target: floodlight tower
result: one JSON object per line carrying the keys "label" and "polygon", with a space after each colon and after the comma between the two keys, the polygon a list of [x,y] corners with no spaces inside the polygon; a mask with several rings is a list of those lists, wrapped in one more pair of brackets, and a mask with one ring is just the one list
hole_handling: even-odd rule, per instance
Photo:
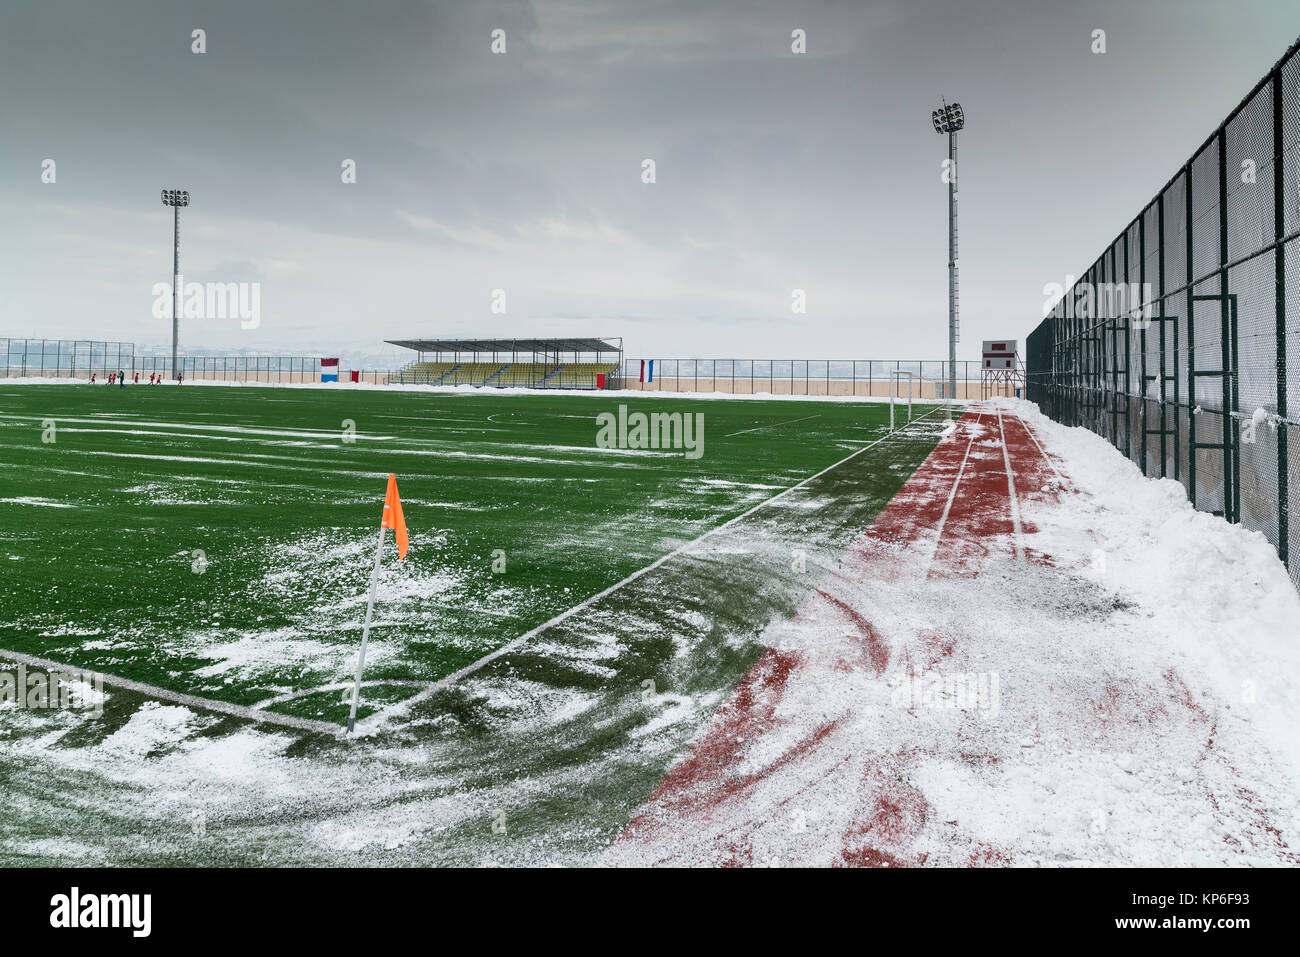
{"label": "floodlight tower", "polygon": [[178,323],[181,295],[179,265],[179,208],[189,205],[189,194],[187,190],[171,189],[163,189],[161,192],[163,205],[172,207],[174,211],[174,254],[173,287],[174,298],[172,350],[172,375],[174,380],[178,372],[177,357]]}
{"label": "floodlight tower", "polygon": [[948,135],[949,159],[946,176],[949,186],[949,410],[955,397],[955,383],[956,343],[959,337],[958,301],[957,241],[957,132],[964,127],[964,113],[959,103],[948,104],[944,102],[939,109],[932,111],[932,122],[937,133]]}

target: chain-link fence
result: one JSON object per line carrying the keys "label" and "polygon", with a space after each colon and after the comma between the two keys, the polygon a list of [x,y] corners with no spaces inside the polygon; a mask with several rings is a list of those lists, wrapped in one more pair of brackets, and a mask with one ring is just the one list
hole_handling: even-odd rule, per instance
{"label": "chain-link fence", "polygon": [[73,378],[131,369],[135,358],[135,346],[131,343],[78,340],[60,340],[0,338],[0,376],[9,377]]}
{"label": "chain-link fence", "polygon": [[[342,364],[327,366],[318,357],[288,356],[185,356],[178,359],[181,373],[187,381],[216,381],[250,383],[319,383],[327,376],[336,376],[339,382],[365,382],[373,384],[388,384],[390,373],[386,370],[353,370]],[[172,379],[170,356],[145,356],[137,359],[136,370],[143,374],[158,373],[166,379]]]}
{"label": "chain-link fence", "polygon": [[1300,534],[1295,499],[1300,480],[1300,178],[1300,44],[1299,40],[1088,270],[1029,337],[1027,345],[1028,397],[1059,422],[1092,429],[1110,440],[1148,474],[1182,481],[1194,506],[1261,532],[1275,547],[1300,587],[1300,564],[1290,553]]}
{"label": "chain-link fence", "polygon": [[[917,377],[921,398],[942,398],[948,381],[948,362],[939,360],[784,360],[734,359],[663,359],[649,360],[629,359],[624,362],[622,388],[651,391],[741,394],[877,396],[889,396],[891,372],[908,372]],[[956,368],[956,400],[981,398],[981,362],[958,361]]]}
{"label": "chain-link fence", "polygon": [[[144,378],[156,374],[168,382],[174,378],[170,356],[137,355],[133,343],[74,340],[0,339],[0,378],[91,378],[104,379],[108,374],[123,371],[133,377],[137,372]],[[216,381],[258,383],[320,383],[325,376],[337,375],[338,381],[389,384],[390,370],[353,370],[344,365],[325,366],[321,358],[297,356],[240,356],[179,356],[179,370],[186,381]]]}
{"label": "chain-link fence", "polygon": [[[888,397],[892,372],[907,372],[916,377],[917,398],[941,399],[948,380],[948,362],[941,360],[868,360],[626,359],[621,369],[613,365],[604,387],[648,391],[751,394]],[[173,380],[170,355],[137,355],[133,343],[0,338],[0,377],[87,378],[119,371]],[[337,372],[339,382],[361,382],[384,385],[404,381],[404,370],[353,370],[346,366],[324,367],[320,358],[297,356],[183,356],[179,358],[180,371],[186,381],[218,381],[252,383],[312,383]],[[981,362],[973,360],[956,363],[956,400],[981,398]],[[506,374],[479,376],[472,384],[519,387],[540,384],[521,379],[519,369],[506,367]],[[457,384],[462,380],[451,378],[435,384]],[[543,379],[549,370],[542,370],[536,378]],[[1005,382],[1000,391],[1009,392]]]}

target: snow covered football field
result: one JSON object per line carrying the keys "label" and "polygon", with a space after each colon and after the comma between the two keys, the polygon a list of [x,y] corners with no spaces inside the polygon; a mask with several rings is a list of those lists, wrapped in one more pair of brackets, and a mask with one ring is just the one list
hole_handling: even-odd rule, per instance
{"label": "snow covered football field", "polygon": [[[388,645],[392,697],[361,737],[349,741],[315,728],[264,724],[177,700],[181,693],[264,707],[268,679],[317,689],[326,705],[278,709],[291,718],[332,720],[337,671],[353,641],[297,632],[294,620],[233,637],[211,619],[223,606],[210,598],[201,624],[224,643],[182,647],[134,621],[158,673],[102,690],[103,716],[0,705],[0,771],[10,803],[0,814],[0,857],[7,863],[387,864],[1098,865],[1290,865],[1300,816],[1300,597],[1263,537],[1190,508],[1178,483],[1147,480],[1100,436],[1051,423],[1027,403],[1005,400],[973,406],[946,430],[934,413],[890,436],[866,407],[831,403],[764,412],[720,430],[734,441],[704,473],[667,468],[616,521],[631,555],[607,582],[572,572],[540,574],[509,602],[512,630],[485,628],[480,590],[456,634],[479,655],[487,634],[525,638],[465,677],[430,688],[460,661],[430,654],[415,674],[396,634]],[[169,495],[214,521],[257,492],[238,483],[273,469],[306,516],[326,506],[290,456],[337,456],[310,424],[252,437],[214,419],[232,452],[130,452],[190,459],[183,468],[229,470],[230,484],[137,479],[127,491],[167,513]],[[325,565],[316,556],[330,545],[302,535],[259,559],[259,600],[306,574],[348,586],[330,598],[333,629],[356,617],[352,541]],[[530,477],[617,479],[632,455],[594,460],[563,434],[528,452],[472,449],[510,482],[508,509]],[[22,516],[84,513],[95,501],[5,493],[0,516],[8,565],[38,551]],[[384,582],[408,629],[420,622],[457,564],[447,561]],[[431,486],[412,498],[433,504],[491,484],[482,474],[439,477],[434,455],[494,438],[491,434],[425,437]],[[198,406],[183,416],[119,427],[142,443],[208,442]],[[63,660],[122,640],[111,633],[84,634],[53,612],[40,626]],[[462,397],[453,430],[493,429],[540,397],[517,396],[501,411]],[[586,555],[586,512],[569,529],[568,553]],[[23,628],[11,594],[4,623],[10,647]],[[412,534],[412,554],[455,538]],[[260,390],[262,408],[303,390]],[[678,525],[646,534],[647,513]],[[719,415],[749,416],[738,401],[717,405]],[[297,448],[250,452],[247,439]],[[277,673],[274,660],[293,660],[294,675]]]}

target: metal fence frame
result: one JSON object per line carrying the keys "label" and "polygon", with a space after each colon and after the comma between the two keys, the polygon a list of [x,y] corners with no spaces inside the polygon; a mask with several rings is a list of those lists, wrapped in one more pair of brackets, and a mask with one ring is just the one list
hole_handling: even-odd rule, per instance
{"label": "metal fence frame", "polygon": [[[52,378],[87,378],[92,374],[101,377],[119,370],[144,375],[157,373],[167,380],[173,379],[171,357],[162,355],[136,355],[134,344],[85,340],[0,339],[0,378],[29,377]],[[179,359],[180,371],[186,380],[279,383],[308,383],[321,381],[322,367],[320,357],[290,356],[184,356]],[[375,384],[389,384],[390,370],[354,370],[341,363],[337,370],[341,382],[348,382],[355,371],[359,381]]]}
{"label": "metal fence frame", "polygon": [[1299,39],[1132,221],[1031,334],[1027,344],[1027,396],[1057,421],[1098,431],[1152,477],[1171,477],[1183,483],[1193,506],[1259,531],[1273,544],[1300,588],[1300,562],[1292,561],[1292,543],[1300,534],[1293,497],[1300,484],[1300,458],[1289,453],[1300,434],[1300,289],[1300,43]]}
{"label": "metal fence frame", "polygon": [[135,347],[133,343],[86,340],[63,340],[0,338],[0,369],[6,377],[23,376],[50,377],[74,377],[131,368],[135,359]]}
{"label": "metal fence frame", "polygon": [[[937,398],[948,377],[947,360],[890,360],[698,359],[654,359],[654,381],[640,381],[641,363],[652,360],[626,359],[609,380],[610,389],[741,394],[887,396],[890,372],[909,371],[926,383],[924,398]],[[134,344],[67,340],[0,339],[0,378],[21,376],[81,378],[123,370],[172,379],[171,358],[164,355],[136,355]],[[213,381],[283,383],[320,382],[322,369],[318,356],[182,356],[179,369],[187,381]],[[971,360],[958,362],[957,400],[981,397],[981,362]],[[399,382],[399,370],[355,370],[339,364],[339,379],[346,384],[354,370],[361,382],[386,385]]]}
{"label": "metal fence frame", "polygon": [[[642,362],[651,360],[630,359],[625,361],[622,373],[623,388],[643,391],[718,392],[733,394],[888,396],[890,373],[900,371],[910,372],[932,385],[933,391],[924,398],[938,398],[948,378],[948,362],[944,360],[856,360],[712,359],[670,358],[654,360],[653,381],[641,380]],[[980,398],[982,370],[980,360],[957,362],[957,399]]]}

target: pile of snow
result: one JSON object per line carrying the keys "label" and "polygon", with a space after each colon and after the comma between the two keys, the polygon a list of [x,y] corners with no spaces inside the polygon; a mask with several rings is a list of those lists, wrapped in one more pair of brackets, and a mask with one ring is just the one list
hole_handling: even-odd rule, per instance
{"label": "pile of snow", "polygon": [[1039,534],[1043,549],[1057,556],[1072,555],[1079,563],[1077,573],[1125,596],[1148,615],[1150,640],[1163,643],[1169,653],[1197,667],[1223,702],[1246,717],[1274,754],[1290,762],[1293,775],[1300,778],[1300,736],[1294,732],[1300,719],[1300,597],[1275,550],[1262,534],[1192,508],[1182,484],[1171,479],[1151,479],[1108,442],[1088,429],[1066,427],[1042,415],[1034,403],[1004,399],[998,404],[1020,416],[1039,433],[1048,452],[1068,462],[1069,479],[1085,494],[1065,496]]}

